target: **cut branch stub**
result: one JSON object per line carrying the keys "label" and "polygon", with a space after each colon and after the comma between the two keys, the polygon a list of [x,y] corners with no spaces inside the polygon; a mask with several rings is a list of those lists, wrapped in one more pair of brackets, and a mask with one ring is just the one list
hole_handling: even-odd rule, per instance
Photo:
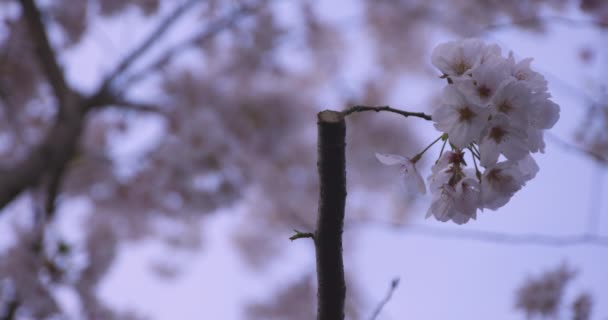
{"label": "cut branch stub", "polygon": [[320,180],[319,212],[314,240],[315,240],[318,286],[318,301],[317,320],[339,320],[344,319],[344,310],[346,289],[342,253],[342,236],[345,211],[346,191],[345,148],[345,134],[346,130],[343,113],[326,110],[318,114],[318,169]]}

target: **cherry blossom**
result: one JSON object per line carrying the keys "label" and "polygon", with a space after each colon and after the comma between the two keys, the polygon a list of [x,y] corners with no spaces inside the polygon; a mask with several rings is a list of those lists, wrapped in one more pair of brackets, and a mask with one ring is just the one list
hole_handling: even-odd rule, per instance
{"label": "cherry blossom", "polygon": [[492,167],[486,169],[482,177],[481,182],[482,186],[481,191],[481,198],[483,205],[483,207],[495,210],[505,205],[514,194],[522,187],[525,182],[524,176],[518,167],[516,162],[510,161],[504,161],[506,162],[501,162]]}
{"label": "cherry blossom", "polygon": [[[414,165],[426,151],[439,140],[443,140],[443,146],[427,180],[431,196],[431,202],[426,215],[443,222],[452,221],[460,225],[477,218],[477,210],[489,209],[496,210],[504,205],[538,173],[539,168],[532,156],[533,152],[545,152],[544,131],[552,128],[559,119],[560,108],[551,98],[546,79],[531,67],[532,57],[516,61],[512,52],[504,58],[498,45],[489,45],[478,39],[467,39],[460,41],[453,41],[438,45],[433,51],[431,61],[442,74],[440,78],[447,80],[441,95],[441,103],[432,112],[434,127],[442,133],[439,139],[433,142],[414,158],[377,154],[378,160],[387,165],[401,165],[406,184],[410,190],[424,189],[424,181]],[[464,156],[473,163],[474,168],[469,167]]]}
{"label": "cherry blossom", "polygon": [[464,148],[479,136],[484,127],[483,125],[487,120],[487,110],[473,103],[461,92],[453,86],[448,86],[444,89],[443,96],[443,104],[433,112],[432,116],[436,128],[441,131],[448,133],[449,139],[452,144],[459,148]]}
{"label": "cherry blossom", "polygon": [[517,128],[511,126],[511,121],[505,116],[498,114],[488,121],[485,134],[481,140],[479,145],[480,157],[480,161],[481,165],[486,167],[496,163],[501,153],[508,159],[513,160],[519,160],[528,154],[529,148],[526,142],[526,135]]}
{"label": "cherry blossom", "polygon": [[400,165],[401,173],[403,177],[403,181],[406,191],[410,193],[416,193],[416,192],[424,194],[426,193],[426,188],[425,183],[422,177],[416,168],[415,162],[408,158],[397,155],[391,154],[386,154],[376,153],[376,157],[382,164],[389,165]]}
{"label": "cherry blossom", "polygon": [[487,47],[480,39],[467,39],[462,41],[453,41],[438,45],[432,52],[431,60],[434,65],[447,76],[457,77],[467,75],[471,70],[479,65],[482,61],[486,60],[491,56],[496,55],[501,50],[496,46]]}
{"label": "cherry blossom", "polygon": [[480,105],[485,106],[487,103],[494,95],[502,83],[509,80],[507,64],[502,62],[498,62],[490,64],[482,64],[472,70],[470,79],[455,82],[456,84],[466,96],[474,102]]}

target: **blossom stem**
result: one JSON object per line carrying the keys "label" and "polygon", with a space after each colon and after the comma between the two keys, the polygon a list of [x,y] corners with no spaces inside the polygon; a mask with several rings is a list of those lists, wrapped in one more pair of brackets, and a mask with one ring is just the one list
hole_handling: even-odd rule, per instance
{"label": "blossom stem", "polygon": [[477,146],[478,145],[473,144],[471,145],[472,147],[475,151],[478,156],[480,156],[480,152]]}
{"label": "blossom stem", "polygon": [[442,148],[441,148],[439,156],[436,162],[437,163],[443,154],[445,147],[447,143],[447,139],[444,139],[444,141],[442,145]]}
{"label": "blossom stem", "polygon": [[418,154],[411,159],[412,164],[413,163],[416,163],[428,149],[429,149],[440,140],[442,139],[443,135],[439,137],[431,143],[424,149]]}
{"label": "blossom stem", "polygon": [[474,145],[470,146],[467,148],[471,151],[473,159],[475,160],[475,158],[480,159],[480,154],[478,150],[477,150],[473,147],[472,146]]}
{"label": "blossom stem", "polygon": [[472,153],[472,157],[476,173],[476,176],[481,183],[481,173],[478,168],[476,160],[476,156],[473,151],[472,147],[469,147],[469,149],[471,152]]}

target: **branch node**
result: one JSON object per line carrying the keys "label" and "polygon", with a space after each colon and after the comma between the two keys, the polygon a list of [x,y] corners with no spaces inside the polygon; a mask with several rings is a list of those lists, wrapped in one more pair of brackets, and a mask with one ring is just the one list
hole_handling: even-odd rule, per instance
{"label": "branch node", "polygon": [[288,238],[292,241],[303,238],[312,238],[314,241],[314,237],[315,238],[313,233],[297,231],[299,230],[295,229],[293,230],[295,233],[295,234]]}

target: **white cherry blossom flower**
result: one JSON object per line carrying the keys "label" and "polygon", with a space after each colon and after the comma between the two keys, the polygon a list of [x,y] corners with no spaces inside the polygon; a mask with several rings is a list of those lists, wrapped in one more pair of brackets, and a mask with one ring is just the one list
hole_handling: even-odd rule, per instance
{"label": "white cherry blossom flower", "polygon": [[540,169],[538,165],[534,159],[528,154],[527,156],[517,162],[517,167],[520,172],[521,172],[523,180],[526,182],[529,181],[535,177],[539,170]]}
{"label": "white cherry blossom flower", "polygon": [[471,80],[456,81],[455,83],[466,96],[475,103],[484,106],[490,101],[500,86],[504,81],[509,80],[508,68],[506,63],[501,61],[493,61],[493,63],[488,63],[480,65],[471,71]]}
{"label": "white cherry blossom flower", "polygon": [[544,153],[545,147],[543,130],[541,130],[530,127],[526,130],[527,136],[527,144],[531,152],[535,153],[537,152]]}
{"label": "white cherry blossom flower", "polygon": [[456,148],[464,148],[479,137],[487,120],[487,110],[469,101],[466,96],[453,86],[446,86],[443,92],[443,103],[433,112],[432,117],[435,128],[448,134],[449,140]]}
{"label": "white cherry blossom flower", "polygon": [[529,88],[523,83],[512,80],[509,80],[502,83],[493,97],[490,106],[493,114],[502,114],[508,117],[511,124],[511,126],[518,127],[525,130],[528,127],[529,117],[531,110],[533,101],[531,100],[532,95]]}
{"label": "white cherry blossom flower", "polygon": [[517,63],[516,64],[512,51],[507,60],[510,66],[510,73],[516,80],[526,84],[535,92],[546,92],[548,89],[546,78],[537,72],[536,72],[531,69],[530,65],[534,58],[526,58]]}
{"label": "white cherry blossom flower", "polygon": [[526,181],[524,174],[521,172],[517,162],[511,161],[504,161],[486,169],[482,176],[481,187],[481,198],[484,208],[495,210],[505,205],[510,199],[523,185]]}
{"label": "white cherry blossom flower", "polygon": [[392,154],[388,154],[376,153],[376,157],[382,164],[389,165],[399,165],[400,167],[404,185],[407,192],[410,193],[417,193],[426,194],[426,188],[424,180],[416,168],[415,163],[409,158],[404,157],[397,155]]}
{"label": "white cherry blossom flower", "polygon": [[456,211],[452,217],[453,221],[458,224],[463,224],[467,222],[471,219],[476,219],[476,213],[481,204],[481,187],[479,182],[475,176],[474,170],[470,169],[471,170],[465,170],[465,177],[456,186],[456,192],[458,196],[456,204]]}
{"label": "white cherry blossom flower", "polygon": [[552,101],[547,98],[541,97],[537,98],[530,111],[530,124],[533,128],[546,130],[552,128],[559,119],[560,109],[558,105]]}
{"label": "white cherry blossom flower", "polygon": [[440,178],[434,181],[439,184],[433,195],[432,203],[427,212],[426,218],[433,216],[439,221],[445,222],[451,220],[458,224],[462,224],[468,222],[471,218],[476,220],[476,213],[480,203],[480,185],[476,178],[472,178],[469,174],[461,173],[465,175],[457,182],[453,186],[454,176],[448,172],[446,170],[437,176]]}
{"label": "white cherry blossom flower", "polygon": [[438,45],[432,52],[431,60],[434,66],[438,68],[443,74],[452,77],[462,77],[480,64],[484,51],[485,45],[480,39],[468,39],[461,41],[452,41]]}
{"label": "white cherry blossom flower", "polygon": [[484,47],[481,53],[481,57],[480,64],[492,63],[495,59],[499,59],[502,60],[501,53],[501,49],[498,45],[494,44],[489,44],[491,45],[484,45]]}
{"label": "white cherry blossom flower", "polygon": [[526,135],[517,128],[511,126],[508,118],[503,115],[499,114],[494,116],[488,123],[485,133],[479,145],[480,157],[480,164],[485,167],[493,166],[497,161],[500,154],[503,154],[507,159],[514,160],[519,160],[525,157],[529,152],[529,147],[526,141]]}

